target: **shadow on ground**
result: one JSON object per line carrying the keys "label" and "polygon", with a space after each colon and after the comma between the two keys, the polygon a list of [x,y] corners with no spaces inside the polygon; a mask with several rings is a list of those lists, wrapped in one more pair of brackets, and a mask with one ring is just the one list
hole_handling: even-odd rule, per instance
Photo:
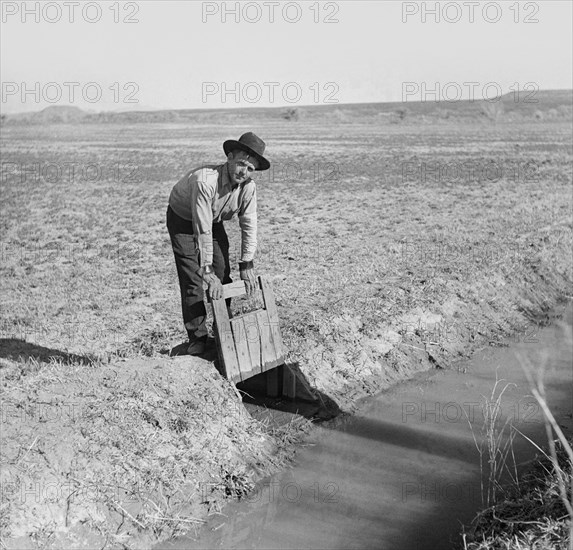
{"label": "shadow on ground", "polygon": [[[276,390],[276,396],[269,395],[267,380],[268,371],[236,384],[246,408],[252,416],[258,420],[270,421],[271,425],[275,427],[289,423],[295,416],[301,416],[316,423],[332,419],[339,416],[342,412],[334,400],[311,385],[300,369],[299,364],[295,362],[277,367],[278,383]],[[220,374],[224,376],[219,357],[216,349],[216,345],[212,344],[205,353],[198,356],[208,361],[212,361],[214,366]],[[170,349],[160,350],[162,355],[174,356],[187,355],[188,342],[184,342]],[[294,375],[295,398],[288,396],[289,392],[283,385],[285,369],[289,369],[292,377]]]}
{"label": "shadow on ground", "polygon": [[0,340],[0,358],[16,361],[28,361],[32,359],[41,362],[49,362],[53,359],[68,364],[94,365],[97,359],[88,355],[78,355],[38,345],[18,339],[12,338],[4,338]]}
{"label": "shadow on ground", "polygon": [[[243,398],[243,403],[251,415],[259,420],[266,419],[278,426],[291,422],[294,416],[301,416],[315,422],[320,422],[332,419],[342,412],[336,403],[327,395],[312,387],[300,369],[298,363],[289,363],[278,368],[278,391],[276,396],[269,396],[267,385],[267,373],[257,375],[236,385]],[[295,379],[295,397],[288,397],[286,389],[283,385],[283,374],[285,369],[289,369]]]}

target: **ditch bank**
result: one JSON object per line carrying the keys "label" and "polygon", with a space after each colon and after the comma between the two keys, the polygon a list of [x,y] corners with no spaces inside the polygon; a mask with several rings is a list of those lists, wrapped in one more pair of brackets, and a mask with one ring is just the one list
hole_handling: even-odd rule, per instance
{"label": "ditch bank", "polygon": [[[509,493],[503,486],[520,480],[538,454],[536,447],[548,446],[543,411],[533,396],[526,371],[535,379],[542,372],[545,395],[555,417],[567,437],[573,436],[573,412],[571,398],[573,387],[573,342],[572,338],[573,302],[556,311],[557,321],[526,340],[505,342],[507,347],[485,348],[453,369],[429,371],[366,400],[355,414],[341,421],[326,423],[317,428],[297,456],[294,466],[262,481],[242,502],[228,505],[222,514],[213,515],[195,536],[187,536],[157,545],[156,550],[231,549],[321,549],[450,550],[464,547],[460,525],[468,524],[483,506],[497,504]],[[551,515],[540,503],[536,521],[510,522],[514,532],[531,524],[555,522],[535,548],[569,549],[566,519],[555,525],[557,518],[566,513],[564,505]],[[517,517],[515,506],[507,517],[513,520]]]}
{"label": "ditch bank", "polygon": [[[155,356],[103,363],[76,356],[55,355],[23,341],[2,341],[2,432],[0,525],[5,548],[151,548],[157,543],[197,529],[229,500],[246,498],[255,486],[255,482],[279,470],[292,456],[297,443],[310,431],[312,421],[296,415],[284,426],[251,417],[241,402],[241,396],[213,367],[212,362],[196,358]],[[510,334],[521,340],[534,337],[540,326],[549,322],[552,308],[564,296],[571,296],[570,232],[549,246],[536,240],[536,254],[492,269],[443,289],[447,299],[439,303],[418,295],[407,312],[382,324],[365,327],[359,311],[354,315],[332,313],[327,332],[305,324],[299,346],[284,338],[290,351],[286,362],[296,366],[316,393],[326,413],[355,411],[360,400],[432,368],[448,369],[484,346],[501,346]]]}

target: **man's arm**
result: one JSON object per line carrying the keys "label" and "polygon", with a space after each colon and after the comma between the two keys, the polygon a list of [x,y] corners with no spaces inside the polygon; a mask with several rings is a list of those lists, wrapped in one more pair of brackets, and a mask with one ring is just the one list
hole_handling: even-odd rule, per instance
{"label": "man's arm", "polygon": [[245,188],[242,202],[239,213],[239,223],[241,230],[242,243],[241,247],[240,272],[241,280],[245,281],[248,296],[253,293],[256,287],[256,279],[253,262],[257,244],[257,207],[256,186],[253,180]]}
{"label": "man's arm", "polygon": [[212,205],[215,189],[207,180],[193,174],[189,177],[195,178],[195,182],[192,182],[192,196],[191,205],[193,221],[193,229],[199,251],[199,257],[200,267],[204,267],[212,264],[213,258],[213,245],[212,226],[213,220]]}
{"label": "man's arm", "polygon": [[238,217],[241,230],[241,238],[242,242],[241,249],[241,263],[248,262],[252,262],[254,258],[257,246],[257,204],[256,187],[255,182],[251,180],[245,187],[244,194]]}
{"label": "man's arm", "polygon": [[213,250],[212,222],[213,220],[212,203],[216,190],[217,179],[212,180],[206,176],[206,172],[200,172],[189,176],[195,178],[195,182],[191,182],[192,194],[191,204],[193,221],[193,229],[199,251],[199,257],[200,273],[204,282],[208,285],[208,289],[212,298],[216,300],[223,297],[222,283],[212,270]]}

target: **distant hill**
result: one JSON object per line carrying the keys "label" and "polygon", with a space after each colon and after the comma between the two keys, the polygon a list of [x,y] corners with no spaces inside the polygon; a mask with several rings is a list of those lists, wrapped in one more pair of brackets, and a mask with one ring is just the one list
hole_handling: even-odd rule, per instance
{"label": "distant hill", "polygon": [[75,106],[50,106],[38,112],[20,113],[6,116],[6,121],[23,124],[52,124],[56,123],[74,124],[82,121],[92,115]]}
{"label": "distant hill", "polygon": [[147,123],[195,123],[218,124],[237,122],[243,120],[270,121],[279,119],[309,121],[321,120],[334,123],[351,123],[357,121],[364,123],[430,123],[438,121],[457,120],[511,121],[527,119],[570,120],[573,116],[573,90],[551,90],[532,93],[523,92],[517,97],[513,92],[500,97],[498,101],[468,100],[448,102],[418,101],[352,104],[339,104],[281,107],[267,107],[214,109],[163,110],[89,113],[74,106],[50,106],[39,112],[25,113],[2,116],[2,123],[7,125],[18,124],[58,124],[115,123],[124,124]]}

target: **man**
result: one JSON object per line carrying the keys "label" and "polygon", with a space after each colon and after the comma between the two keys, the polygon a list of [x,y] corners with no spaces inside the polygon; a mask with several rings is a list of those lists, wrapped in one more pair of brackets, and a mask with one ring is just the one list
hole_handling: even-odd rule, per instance
{"label": "man", "polygon": [[226,140],[222,146],[228,160],[224,164],[203,166],[190,171],[174,186],[170,194],[167,212],[167,227],[170,235],[180,286],[183,318],[189,341],[187,353],[191,355],[202,355],[207,349],[206,314],[203,285],[206,285],[212,299],[222,298],[222,285],[230,282],[229,242],[223,225],[223,220],[229,220],[237,213],[241,232],[240,278],[245,281],[248,295],[252,293],[256,284],[253,260],[257,244],[257,209],[256,186],[250,175],[255,171],[267,170],[271,165],[264,156],[265,143],[251,131],[242,135],[238,140]]}

